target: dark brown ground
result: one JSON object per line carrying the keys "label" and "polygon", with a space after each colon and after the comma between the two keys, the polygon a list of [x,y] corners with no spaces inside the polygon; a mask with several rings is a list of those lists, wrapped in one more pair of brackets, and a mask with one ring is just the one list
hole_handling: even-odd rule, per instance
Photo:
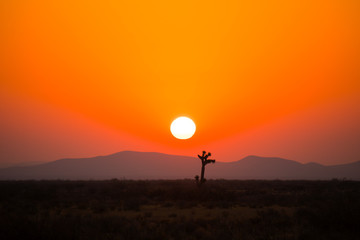
{"label": "dark brown ground", "polygon": [[326,181],[231,181],[221,180],[207,181],[200,189],[193,180],[155,181],[108,180],[110,181],[0,181],[0,239],[59,239],[63,240],[76,239],[226,239],[357,239],[360,235],[360,182],[340,180]]}

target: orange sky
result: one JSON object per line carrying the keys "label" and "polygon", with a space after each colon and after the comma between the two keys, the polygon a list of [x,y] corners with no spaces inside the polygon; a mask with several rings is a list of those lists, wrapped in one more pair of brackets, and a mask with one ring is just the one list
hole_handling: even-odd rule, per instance
{"label": "orange sky", "polygon": [[[214,157],[222,161],[236,160],[248,154],[270,155],[289,158],[303,162],[314,161],[330,164],[360,160],[360,150],[356,149],[360,142],[360,4],[358,0],[341,1],[329,0],[319,1],[144,1],[69,1],[24,0],[24,1],[0,1],[0,37],[1,149],[0,162],[43,161],[64,157],[78,157],[109,153],[124,150],[155,151],[196,156],[197,152],[203,149],[213,151]],[[193,139],[179,140],[170,135],[169,127],[172,120],[182,115],[192,118],[198,127]]]}

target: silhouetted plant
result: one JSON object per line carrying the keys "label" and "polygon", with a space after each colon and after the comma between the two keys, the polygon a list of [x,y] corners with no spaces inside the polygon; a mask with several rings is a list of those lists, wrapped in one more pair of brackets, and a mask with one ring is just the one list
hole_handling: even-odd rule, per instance
{"label": "silhouetted plant", "polygon": [[197,175],[196,174],[195,179],[196,183],[199,183],[199,176]]}
{"label": "silhouetted plant", "polygon": [[[201,184],[205,182],[207,180],[204,178],[205,170],[205,166],[210,163],[215,163],[215,160],[213,159],[209,159],[207,158],[211,156],[211,154],[210,152],[206,153],[206,151],[203,151],[201,157],[199,154],[198,156],[202,163],[201,172],[200,182]],[[199,180],[198,182],[199,177],[197,176],[195,176],[196,181],[199,183]]]}

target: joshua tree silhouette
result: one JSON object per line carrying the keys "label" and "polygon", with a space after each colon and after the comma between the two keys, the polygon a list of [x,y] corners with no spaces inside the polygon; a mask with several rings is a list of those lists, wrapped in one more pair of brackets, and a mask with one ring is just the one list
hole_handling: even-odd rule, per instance
{"label": "joshua tree silhouette", "polygon": [[[204,177],[205,171],[205,166],[210,163],[215,163],[215,160],[211,159],[209,159],[207,158],[211,156],[211,154],[210,152],[206,153],[206,151],[203,151],[201,157],[199,154],[198,156],[202,163],[201,172],[200,183],[204,183],[206,181]],[[195,176],[196,181],[199,182],[199,176]]]}

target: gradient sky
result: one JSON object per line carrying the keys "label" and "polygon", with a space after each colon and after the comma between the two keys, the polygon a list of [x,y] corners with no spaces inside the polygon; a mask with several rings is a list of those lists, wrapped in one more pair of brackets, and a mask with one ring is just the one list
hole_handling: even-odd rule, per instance
{"label": "gradient sky", "polygon": [[[195,156],[203,149],[212,152],[215,159],[222,161],[235,161],[247,155],[277,156],[304,162],[317,162],[328,165],[360,161],[360,2],[356,0],[266,1],[118,1],[22,0],[24,1],[0,1],[0,144],[0,165],[34,161],[49,161],[67,157],[84,157],[107,154],[124,150],[151,151]],[[177,116],[188,116],[196,122],[197,131],[192,139],[176,140],[170,133],[170,124]]]}

